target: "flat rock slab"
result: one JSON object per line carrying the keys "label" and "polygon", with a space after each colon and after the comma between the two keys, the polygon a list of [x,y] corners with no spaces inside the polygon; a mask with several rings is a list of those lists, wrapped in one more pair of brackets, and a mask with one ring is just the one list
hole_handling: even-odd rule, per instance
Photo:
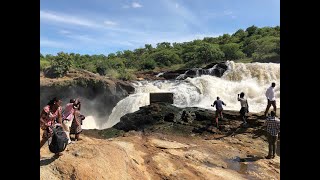
{"label": "flat rock slab", "polygon": [[173,141],[168,141],[157,139],[151,139],[150,141],[152,145],[158,148],[167,149],[173,149],[186,148],[190,147],[189,145],[180,143],[174,141],[172,142]]}

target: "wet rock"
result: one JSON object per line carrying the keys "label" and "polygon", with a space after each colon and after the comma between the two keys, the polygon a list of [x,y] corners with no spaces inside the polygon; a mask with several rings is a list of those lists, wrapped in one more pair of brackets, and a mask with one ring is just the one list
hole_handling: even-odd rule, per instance
{"label": "wet rock", "polygon": [[249,116],[251,119],[251,123],[247,123],[250,125],[249,129],[241,126],[242,121],[239,120],[239,113],[236,111],[229,111],[227,110],[223,112],[225,121],[219,121],[219,129],[215,127],[215,122],[213,117],[214,111],[206,109],[192,107],[182,108],[177,107],[172,105],[168,103],[153,103],[150,105],[142,107],[137,111],[133,113],[127,114],[120,118],[120,122],[115,125],[114,128],[120,130],[128,131],[133,130],[140,131],[151,130],[152,132],[164,130],[168,131],[179,132],[188,134],[201,133],[199,134],[208,133],[225,133],[227,134],[231,132],[235,134],[243,133],[247,130],[250,132],[259,132],[254,128],[262,126],[258,123],[254,123],[257,121],[256,116]]}
{"label": "wet rock", "polygon": [[219,126],[221,131],[227,132],[231,130],[231,126],[229,125],[221,125]]}
{"label": "wet rock", "polygon": [[173,93],[150,93],[150,104],[155,103],[161,102],[165,102],[168,103],[173,104]]}

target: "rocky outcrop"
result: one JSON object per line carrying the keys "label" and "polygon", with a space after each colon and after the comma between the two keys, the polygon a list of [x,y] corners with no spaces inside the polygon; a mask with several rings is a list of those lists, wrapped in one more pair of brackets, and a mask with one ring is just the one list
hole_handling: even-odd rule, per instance
{"label": "rocky outcrop", "polygon": [[[114,129],[125,131],[135,130],[136,131],[150,131],[155,132],[158,130],[165,130],[173,132],[179,132],[190,135],[190,134],[197,133],[202,134],[207,133],[230,134],[242,129],[242,122],[238,112],[225,110],[223,113],[223,119],[220,119],[218,128],[215,127],[216,125],[214,118],[215,112],[207,109],[197,108],[193,107],[183,108],[179,108],[170,104],[166,103],[154,103],[150,105],[142,107],[137,111],[133,113],[127,114],[125,116],[121,117],[120,122],[113,126]],[[247,120],[248,124],[245,128],[252,128],[259,129],[263,125],[264,121],[263,113],[249,113]],[[258,129],[257,133],[266,133],[263,131],[259,131]]]}
{"label": "rocky outcrop", "polygon": [[214,63],[210,64],[203,68],[199,68],[185,69],[173,71],[164,72],[160,77],[162,77],[168,80],[174,79],[178,79],[180,80],[185,79],[189,77],[191,77],[191,78],[203,75],[210,75],[218,77],[221,77],[228,67],[225,63],[226,62],[221,62],[219,63]]}
{"label": "rocky outcrop", "polygon": [[182,70],[169,71],[162,73],[164,74],[159,77],[163,77],[163,78],[168,80],[175,79],[180,75],[186,73],[184,72],[188,71],[188,69],[180,69]]}
{"label": "rocky outcrop", "polygon": [[90,72],[83,70],[73,70],[68,72],[65,76],[61,78],[57,78],[53,79],[40,76],[40,108],[47,104],[50,99],[56,96],[62,99],[64,105],[72,98],[81,98],[83,106],[83,113],[85,114],[93,112],[98,117],[105,117],[111,113],[112,109],[117,103],[117,102],[126,97],[130,94],[134,92],[134,87],[128,82],[123,81],[100,76]]}
{"label": "rocky outcrop", "polygon": [[141,72],[136,72],[137,80],[171,80],[180,79],[180,80],[184,79],[188,77],[195,77],[203,75],[210,75],[218,77],[221,77],[223,74],[227,69],[228,68],[225,62],[220,62],[216,63],[212,63],[202,68],[181,69],[169,71],[164,70],[160,70],[160,72],[149,71]]}

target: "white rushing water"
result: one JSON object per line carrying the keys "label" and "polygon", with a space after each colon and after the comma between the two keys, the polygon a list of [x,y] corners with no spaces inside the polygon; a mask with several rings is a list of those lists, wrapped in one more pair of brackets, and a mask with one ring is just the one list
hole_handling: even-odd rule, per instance
{"label": "white rushing water", "polygon": [[149,93],[156,92],[172,92],[174,95],[174,105],[180,107],[199,107],[209,109],[214,109],[210,106],[218,96],[228,105],[223,109],[228,110],[240,110],[240,104],[237,100],[237,94],[244,92],[248,100],[250,112],[260,112],[265,110],[267,101],[265,96],[265,92],[272,82],[276,82],[275,93],[278,108],[280,105],[280,64],[270,63],[235,63],[231,60],[228,64],[229,68],[221,78],[207,75],[194,78],[188,78],[184,80],[168,81],[145,81],[135,82],[134,84],[136,91],[135,93],[120,101],[118,103],[113,109],[111,114],[105,124],[98,129],[110,128],[117,123],[123,115],[137,111],[141,107],[149,104]]}
{"label": "white rushing water", "polygon": [[97,124],[96,123],[95,118],[92,116],[86,116],[85,120],[83,120],[82,129],[99,129]]}

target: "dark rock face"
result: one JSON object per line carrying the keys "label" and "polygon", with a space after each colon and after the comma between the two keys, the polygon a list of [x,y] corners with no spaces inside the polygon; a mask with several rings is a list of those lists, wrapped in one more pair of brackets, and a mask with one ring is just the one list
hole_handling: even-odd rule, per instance
{"label": "dark rock face", "polygon": [[131,113],[121,117],[120,122],[116,124],[113,128],[126,131],[135,130],[142,130],[145,128],[150,127],[155,124],[167,121],[168,122],[176,122],[180,121],[180,110],[173,106],[169,104],[165,103],[155,103],[148,106],[141,107],[140,110],[136,111],[135,113]]}
{"label": "dark rock face", "polygon": [[221,77],[223,74],[228,68],[228,66],[224,63],[226,62],[221,62],[219,63],[213,63],[209,65],[204,68],[196,68],[184,70],[170,71],[164,73],[161,77],[162,77],[168,80],[176,79],[180,79],[180,80],[184,79],[188,77],[192,77],[191,78],[203,75],[210,75],[218,77]]}
{"label": "dark rock face", "polygon": [[[134,87],[129,83],[122,81],[103,78],[98,78],[95,74],[86,74],[86,76],[81,76],[75,75],[75,77],[64,80],[56,80],[48,83],[46,79],[40,79],[40,111],[48,102],[48,101],[54,97],[58,97],[63,101],[63,105],[67,104],[71,98],[80,98],[82,104],[82,108],[81,110],[85,116],[86,115],[94,113],[96,117],[106,118],[111,112],[118,102],[129,95],[129,94],[134,92]],[[71,73],[69,76],[73,76]]]}
{"label": "dark rock face", "polygon": [[49,78],[55,78],[59,77],[59,74],[55,72],[53,68],[48,68],[44,70],[44,75]]}
{"label": "dark rock face", "polygon": [[176,79],[180,74],[184,74],[188,69],[182,69],[184,70],[169,71],[164,73],[161,77],[162,77],[168,80]]}
{"label": "dark rock face", "polygon": [[150,93],[150,103],[164,102],[172,104],[174,103],[173,98],[173,93]]}
{"label": "dark rock face", "polygon": [[[137,131],[141,131],[157,129],[157,126],[161,126],[166,129],[170,129],[173,131],[183,130],[187,134],[198,133],[202,133],[206,132],[223,134],[225,133],[229,133],[236,130],[237,128],[241,127],[242,122],[238,111],[223,111],[224,118],[219,121],[219,128],[215,128],[216,124],[214,118],[214,111],[209,110],[205,109],[192,107],[184,108],[179,108],[167,103],[154,103],[150,105],[142,107],[137,111],[133,113],[127,114],[119,119],[121,121],[112,127],[119,130],[128,131],[133,130]],[[247,120],[249,126],[245,128],[254,127],[258,127],[262,126],[259,119],[264,117],[254,114],[250,114]]]}

